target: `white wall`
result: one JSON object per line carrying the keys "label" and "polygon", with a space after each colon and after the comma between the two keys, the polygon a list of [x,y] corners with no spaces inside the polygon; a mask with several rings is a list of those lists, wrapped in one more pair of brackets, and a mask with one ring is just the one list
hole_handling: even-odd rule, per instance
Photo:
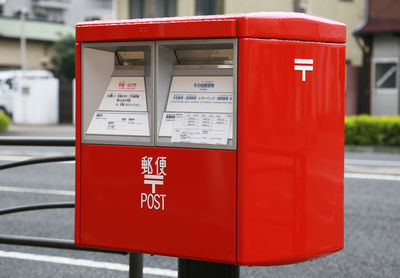
{"label": "white wall", "polygon": [[59,106],[59,81],[55,78],[44,78],[46,79],[38,78],[33,79],[31,78],[17,78],[17,89],[14,95],[13,102],[13,122],[19,124],[58,124]]}

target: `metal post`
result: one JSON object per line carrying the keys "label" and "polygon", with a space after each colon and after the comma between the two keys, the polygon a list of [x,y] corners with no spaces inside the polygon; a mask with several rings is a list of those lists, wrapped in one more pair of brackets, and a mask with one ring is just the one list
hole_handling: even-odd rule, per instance
{"label": "metal post", "polygon": [[235,265],[226,264],[192,260],[188,259],[184,259],[178,258],[178,278],[205,278],[203,277],[212,278],[239,278],[240,274],[239,266]]}
{"label": "metal post", "polygon": [[143,276],[143,254],[139,253],[129,253],[129,278],[142,278]]}
{"label": "metal post", "polygon": [[118,0],[112,0],[112,19],[115,20],[119,19],[118,14]]}
{"label": "metal post", "polygon": [[25,23],[26,15],[27,11],[25,7],[22,7],[20,10],[21,30],[20,43],[21,59],[21,63],[22,75],[24,76],[26,69],[26,44],[25,27]]}

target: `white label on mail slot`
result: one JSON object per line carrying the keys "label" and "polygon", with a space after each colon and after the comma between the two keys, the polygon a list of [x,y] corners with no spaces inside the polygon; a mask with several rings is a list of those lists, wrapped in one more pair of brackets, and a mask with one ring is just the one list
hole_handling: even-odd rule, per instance
{"label": "white label on mail slot", "polygon": [[[176,115],[181,116],[185,113],[165,112],[163,115],[161,124],[159,132],[159,136],[164,137],[171,137],[172,135],[172,131],[174,124],[176,116]],[[232,139],[233,137],[233,127],[232,114],[224,114],[232,119],[231,120],[228,137],[228,139]]]}
{"label": "white label on mail slot", "polygon": [[117,111],[137,111],[146,112],[147,110],[144,77],[112,77],[98,110]]}
{"label": "white label on mail slot", "polygon": [[97,135],[116,135],[139,136],[150,136],[149,129],[148,117],[148,113],[142,113],[134,112],[136,113],[111,112],[97,111],[94,115],[87,131],[86,134]]}
{"label": "white label on mail slot", "polygon": [[177,114],[183,114],[181,113],[174,113],[165,112],[163,115],[161,124],[159,132],[159,136],[166,137],[171,137],[172,133],[172,129],[175,121],[176,115]]}
{"label": "white label on mail slot", "polygon": [[171,142],[197,143],[200,144],[219,144],[226,145],[229,135],[229,131],[231,123],[231,116],[224,114],[189,113],[177,113],[172,130]]}
{"label": "white label on mail slot", "polygon": [[225,113],[232,113],[233,109],[233,76],[201,76],[197,77],[179,76],[174,76],[172,79],[171,86],[166,111],[169,112],[202,112]]}

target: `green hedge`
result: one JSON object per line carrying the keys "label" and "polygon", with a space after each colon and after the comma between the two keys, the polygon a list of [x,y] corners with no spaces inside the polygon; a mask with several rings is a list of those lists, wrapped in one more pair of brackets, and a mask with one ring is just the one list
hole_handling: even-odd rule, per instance
{"label": "green hedge", "polygon": [[377,145],[400,146],[400,116],[380,116],[380,117],[365,115],[349,116],[345,118],[345,143],[349,145]]}
{"label": "green hedge", "polygon": [[6,130],[8,127],[10,123],[10,120],[8,116],[1,111],[0,112],[0,132]]}

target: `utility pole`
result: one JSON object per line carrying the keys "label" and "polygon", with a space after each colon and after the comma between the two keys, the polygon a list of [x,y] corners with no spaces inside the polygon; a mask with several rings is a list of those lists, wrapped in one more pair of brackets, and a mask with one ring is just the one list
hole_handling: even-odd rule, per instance
{"label": "utility pole", "polygon": [[26,45],[25,26],[25,22],[27,11],[25,7],[22,7],[20,10],[20,14],[21,30],[20,43],[21,59],[21,63],[22,75],[24,76],[26,69]]}

